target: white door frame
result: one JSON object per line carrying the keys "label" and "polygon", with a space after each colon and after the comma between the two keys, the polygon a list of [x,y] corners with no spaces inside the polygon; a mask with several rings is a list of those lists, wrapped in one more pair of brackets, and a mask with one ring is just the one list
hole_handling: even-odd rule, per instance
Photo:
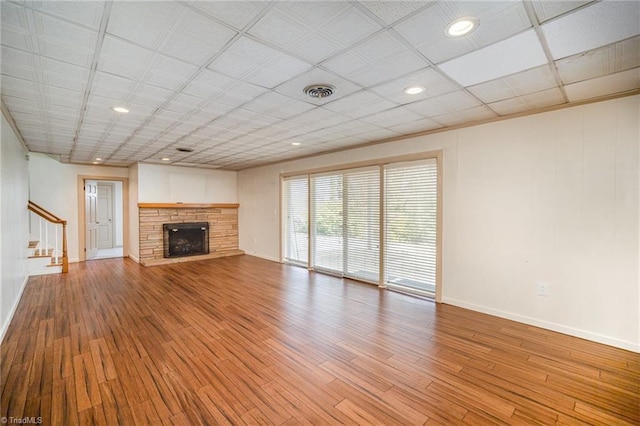
{"label": "white door frame", "polygon": [[78,185],[77,189],[78,197],[78,233],[79,261],[86,261],[86,238],[85,207],[84,184],[85,180],[107,181],[114,182],[122,182],[122,210],[123,246],[123,257],[129,257],[129,187],[129,178],[93,175],[78,175]]}

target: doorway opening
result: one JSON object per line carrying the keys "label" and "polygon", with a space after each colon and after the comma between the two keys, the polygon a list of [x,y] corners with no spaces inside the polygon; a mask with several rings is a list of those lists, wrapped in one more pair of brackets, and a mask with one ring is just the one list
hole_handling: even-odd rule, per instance
{"label": "doorway opening", "polygon": [[80,260],[94,260],[128,256],[127,244],[128,212],[127,202],[128,196],[128,180],[124,178],[105,178],[85,176],[79,176],[79,234]]}

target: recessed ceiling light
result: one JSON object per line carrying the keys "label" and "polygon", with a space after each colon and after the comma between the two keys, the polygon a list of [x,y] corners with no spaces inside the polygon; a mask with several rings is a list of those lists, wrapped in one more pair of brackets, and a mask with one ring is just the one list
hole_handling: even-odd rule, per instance
{"label": "recessed ceiling light", "polygon": [[445,28],[445,35],[449,37],[457,37],[468,34],[472,31],[476,29],[479,24],[479,19],[472,17],[465,17],[454,20]]}
{"label": "recessed ceiling light", "polygon": [[114,107],[112,108],[115,112],[122,113],[128,113],[129,111],[130,110],[124,107]]}
{"label": "recessed ceiling light", "polygon": [[298,146],[302,144],[299,142],[292,142],[291,145],[296,146]]}
{"label": "recessed ceiling light", "polygon": [[164,157],[160,160],[165,161],[169,161],[170,159],[171,158]]}
{"label": "recessed ceiling light", "polygon": [[95,161],[102,161],[102,159],[100,158],[95,158]]}
{"label": "recessed ceiling light", "polygon": [[426,89],[422,86],[411,86],[404,89],[404,91],[405,94],[413,95],[421,93]]}

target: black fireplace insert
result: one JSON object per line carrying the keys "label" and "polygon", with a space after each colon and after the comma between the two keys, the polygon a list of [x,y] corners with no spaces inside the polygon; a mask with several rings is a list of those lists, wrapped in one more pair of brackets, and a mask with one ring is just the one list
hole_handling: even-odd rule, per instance
{"label": "black fireplace insert", "polygon": [[206,221],[196,223],[173,223],[163,224],[163,238],[164,258],[169,258],[187,256],[200,255],[209,253],[209,225]]}

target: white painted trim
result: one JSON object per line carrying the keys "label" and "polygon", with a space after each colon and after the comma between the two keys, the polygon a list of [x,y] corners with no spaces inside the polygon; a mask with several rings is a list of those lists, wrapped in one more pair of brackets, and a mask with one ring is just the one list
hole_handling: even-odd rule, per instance
{"label": "white painted trim", "polygon": [[474,304],[446,297],[442,299],[444,303],[475,311],[519,322],[568,335],[619,348],[635,352],[640,354],[640,344],[635,343],[571,327],[513,313]]}
{"label": "white painted trim", "polygon": [[280,260],[274,257],[267,256],[252,252],[245,251],[245,254],[248,255],[255,257],[261,258],[262,259],[267,260],[278,263],[282,263]]}
{"label": "white painted trim", "polygon": [[135,262],[139,264],[140,262],[138,258],[130,254],[129,253],[128,257]]}
{"label": "white painted trim", "polygon": [[3,342],[5,335],[12,320],[19,304],[27,283],[30,277],[27,275],[24,280],[22,284],[15,302],[11,309],[7,318],[0,331],[0,342]]}
{"label": "white painted trim", "polygon": [[78,258],[71,258],[67,261],[69,261],[69,263],[79,263],[80,261],[80,259]]}

